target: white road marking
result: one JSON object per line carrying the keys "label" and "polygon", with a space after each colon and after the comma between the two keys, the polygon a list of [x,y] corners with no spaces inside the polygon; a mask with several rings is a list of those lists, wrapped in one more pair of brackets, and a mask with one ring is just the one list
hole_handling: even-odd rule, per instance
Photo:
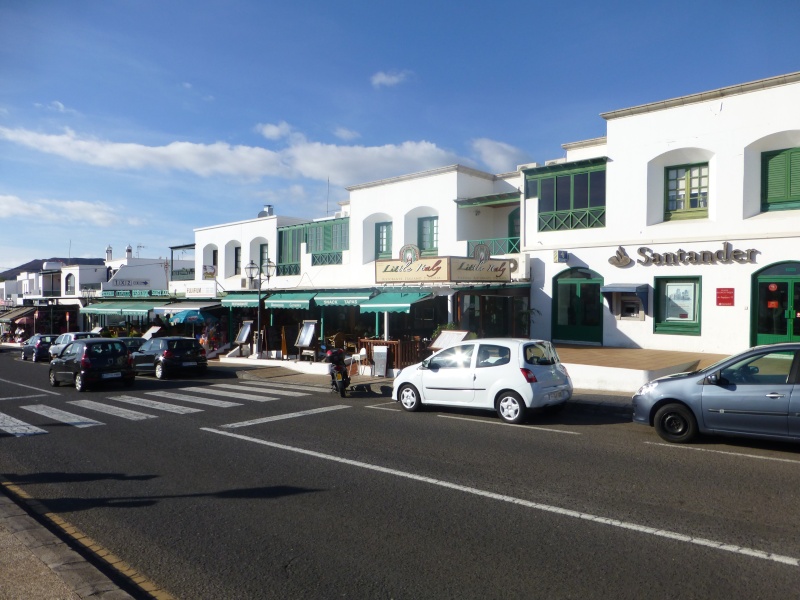
{"label": "white road marking", "polygon": [[33,395],[4,397],[0,398],[0,401],[13,400],[29,399],[32,398],[45,397],[45,394],[31,394]]}
{"label": "white road marking", "polygon": [[470,422],[493,425],[508,425],[522,427],[526,429],[531,429],[550,432],[573,435],[581,435],[580,433],[576,432],[546,428],[537,426],[521,425],[516,425],[498,421],[492,421],[475,418],[460,417],[444,415],[437,415],[441,418],[470,421]]}
{"label": "white road marking", "polygon": [[70,401],[67,403],[93,410],[130,420],[141,420],[157,418],[155,415],[151,415],[118,407],[103,404],[89,400],[81,400],[77,401]]}
{"label": "white road marking", "polygon": [[230,432],[216,430],[212,428],[200,428],[204,431],[291,452],[420,482],[519,506],[572,518],[583,520],[662,538],[687,543],[797,567],[800,566],[800,559],[740,546],[632,523],[539,503],[411,473],[295,447],[289,446]]}
{"label": "white road marking", "polygon": [[147,394],[169,399],[180,400],[193,403],[224,408],[239,406],[243,404],[208,398],[202,398],[185,394],[163,391],[151,391],[149,392],[144,392]]}
{"label": "white road marking", "polygon": [[195,387],[182,388],[182,391],[188,391],[208,394],[213,395],[220,395],[232,398],[262,402],[279,400],[282,398],[265,396],[243,393],[239,393],[225,390],[215,389],[211,386],[197,386]]}
{"label": "white road marking", "polygon": [[701,452],[713,453],[753,459],[800,464],[799,460],[779,458],[732,452],[699,448],[689,446],[652,442],[644,442],[645,444],[668,448],[676,449],[691,450]]}
{"label": "white road marking", "polygon": [[195,408],[182,406],[160,402],[153,400],[144,399],[131,396],[124,395],[120,396],[110,397],[107,399],[139,406],[179,414],[187,414],[200,412],[204,410]]}
{"label": "white road marking", "polygon": [[[248,387],[243,384],[214,384],[213,387],[216,388],[232,389],[243,390],[253,392],[261,392],[265,391],[257,387]],[[268,389],[270,393],[287,396],[293,396],[297,397],[310,395],[306,392],[301,392],[279,388]]]}
{"label": "white road marking", "polygon": [[104,423],[85,417],[84,417],[55,408],[40,404],[36,405],[22,406],[21,408],[49,418],[59,422],[80,428],[103,425]]}
{"label": "white road marking", "polygon": [[311,392],[325,391],[328,387],[323,386],[299,385],[286,383],[274,383],[271,381],[256,381],[248,379],[246,380],[240,380],[242,384],[257,386],[261,386],[269,388],[287,388],[295,390],[303,390]]}
{"label": "white road marking", "polygon": [[231,429],[249,426],[287,419],[305,416],[343,409],[352,407],[344,405],[336,405],[338,406],[326,407],[274,416],[261,418],[243,422],[221,425],[222,428]]}
{"label": "white road marking", "polygon": [[17,437],[43,434],[47,434],[47,431],[31,425],[7,415],[0,413],[0,430]]}
{"label": "white road marking", "polygon": [[[365,408],[378,409],[392,411],[396,412],[400,410],[396,402],[392,401],[393,402],[382,403],[384,404],[365,406]],[[388,406],[392,406],[392,408],[387,408]]]}
{"label": "white road marking", "polygon": [[45,389],[35,387],[18,383],[10,380],[0,379],[0,382],[2,382],[33,390],[39,392],[50,395],[60,396],[62,394],[55,392]]}

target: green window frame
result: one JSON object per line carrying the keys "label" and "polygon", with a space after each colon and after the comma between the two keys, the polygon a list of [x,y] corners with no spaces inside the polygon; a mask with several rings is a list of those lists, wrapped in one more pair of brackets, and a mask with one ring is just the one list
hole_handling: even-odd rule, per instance
{"label": "green window frame", "polygon": [[269,258],[269,244],[260,244],[259,249],[259,264],[263,271],[264,266],[268,264]]}
{"label": "green window frame", "polygon": [[709,174],[709,163],[690,164],[665,167],[665,206],[664,215],[665,221],[680,219],[707,218],[708,214]]}
{"label": "green window frame", "polygon": [[241,247],[237,245],[234,249],[234,275],[241,275]]}
{"label": "green window frame", "polygon": [[392,252],[392,222],[381,222],[375,224],[375,253],[376,259],[387,259],[391,258]]}
{"label": "green window frame", "polygon": [[795,209],[800,208],[800,148],[791,148],[762,153],[762,184],[761,205],[762,211]]}
{"label": "green window frame", "polygon": [[567,163],[538,168],[526,174],[526,198],[538,198],[538,230],[542,232],[605,227],[606,207],[606,170],[605,159],[597,159],[579,164]]}
{"label": "green window frame", "polygon": [[697,336],[701,334],[702,277],[656,277],[654,283],[654,334],[688,335]]}
{"label": "green window frame", "polygon": [[421,254],[426,255],[436,255],[438,252],[438,217],[423,217],[418,220],[418,244]]}

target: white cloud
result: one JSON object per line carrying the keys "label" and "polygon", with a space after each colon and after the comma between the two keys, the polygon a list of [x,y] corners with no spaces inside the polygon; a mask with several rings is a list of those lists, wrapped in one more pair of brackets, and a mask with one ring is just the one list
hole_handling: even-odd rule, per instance
{"label": "white cloud", "polygon": [[124,225],[129,226],[141,226],[145,224],[144,220],[124,214],[120,214],[113,206],[104,203],[75,200],[61,200],[39,199],[26,201],[16,196],[8,195],[0,195],[0,220],[13,219],[28,221],[39,224],[46,223],[56,223],[86,225],[104,227]]}
{"label": "white cloud", "polygon": [[59,113],[64,114],[78,114],[74,109],[68,109],[63,103],[54,100],[48,104],[35,103],[34,105],[36,108]]}
{"label": "white cloud", "polygon": [[257,179],[266,177],[307,178],[323,181],[329,179],[334,185],[350,185],[434,168],[464,161],[454,154],[426,141],[410,141],[396,145],[372,146],[342,146],[309,142],[300,134],[289,135],[289,145],[282,150],[274,151],[252,146],[232,146],[226,143],[201,144],[185,142],[174,142],[167,145],[153,147],[131,143],[120,143],[83,137],[68,129],[63,134],[51,135],[24,130],[0,127],[0,138],[49,154],[55,155],[79,163],[120,170],[143,170],[148,169],[186,171],[202,177],[223,176]]}
{"label": "white cloud", "polygon": [[381,71],[374,74],[371,78],[371,83],[374,88],[386,87],[393,87],[407,80],[410,76],[411,72],[407,70],[402,71],[393,71],[387,72]]}
{"label": "white cloud", "polygon": [[192,84],[187,82],[183,82],[182,84],[181,82],[181,87],[182,87],[187,90],[189,90],[193,88]]}
{"label": "white cloud", "polygon": [[531,161],[530,157],[526,152],[506,143],[484,138],[472,140],[471,146],[481,162],[488,166],[493,173],[501,173],[513,171],[517,165],[524,164]]}
{"label": "white cloud", "polygon": [[256,126],[256,130],[267,139],[274,140],[278,140],[289,136],[292,130],[291,126],[283,120],[279,124],[259,124]]}
{"label": "white cloud", "polygon": [[350,141],[359,138],[360,134],[357,132],[343,127],[337,127],[333,132],[336,137],[344,141]]}

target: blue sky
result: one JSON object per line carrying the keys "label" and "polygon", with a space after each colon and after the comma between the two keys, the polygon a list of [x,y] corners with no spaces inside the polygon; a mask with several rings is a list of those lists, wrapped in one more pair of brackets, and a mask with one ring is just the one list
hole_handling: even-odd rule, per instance
{"label": "blue sky", "polygon": [[789,0],[755,2],[675,1],[548,2],[505,0],[470,2],[352,0],[275,2],[271,0],[0,0],[0,270],[50,256],[101,257],[110,243],[119,257],[128,243],[144,257],[168,256],[168,246],[194,242],[193,228],[253,218],[266,203],[285,216],[323,217],[347,197],[346,186],[458,163],[495,173],[511,171],[519,164],[564,156],[561,144],[605,135],[604,112],[788,73],[800,71],[797,25],[800,21],[800,2]]}

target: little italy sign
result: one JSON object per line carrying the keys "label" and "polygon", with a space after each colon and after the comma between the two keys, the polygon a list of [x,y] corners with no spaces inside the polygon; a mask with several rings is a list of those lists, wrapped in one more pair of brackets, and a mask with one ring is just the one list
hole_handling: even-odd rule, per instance
{"label": "little italy sign", "polygon": [[[724,242],[720,250],[687,251],[682,249],[672,252],[655,253],[651,248],[642,246],[638,248],[637,253],[639,257],[635,262],[643,266],[711,265],[721,263],[729,263],[733,262],[742,264],[755,262],[755,256],[760,252],[755,249],[740,250],[735,248],[728,242]],[[607,260],[612,265],[622,268],[632,265],[634,261],[627,253],[623,247],[619,246],[617,252]]]}
{"label": "little italy sign", "polygon": [[487,254],[475,252],[480,255],[473,258],[455,257],[442,257],[420,258],[418,249],[414,246],[405,246],[401,251],[399,260],[380,260],[375,262],[375,283],[449,282],[509,282],[511,278],[511,265],[509,260],[488,258]]}

